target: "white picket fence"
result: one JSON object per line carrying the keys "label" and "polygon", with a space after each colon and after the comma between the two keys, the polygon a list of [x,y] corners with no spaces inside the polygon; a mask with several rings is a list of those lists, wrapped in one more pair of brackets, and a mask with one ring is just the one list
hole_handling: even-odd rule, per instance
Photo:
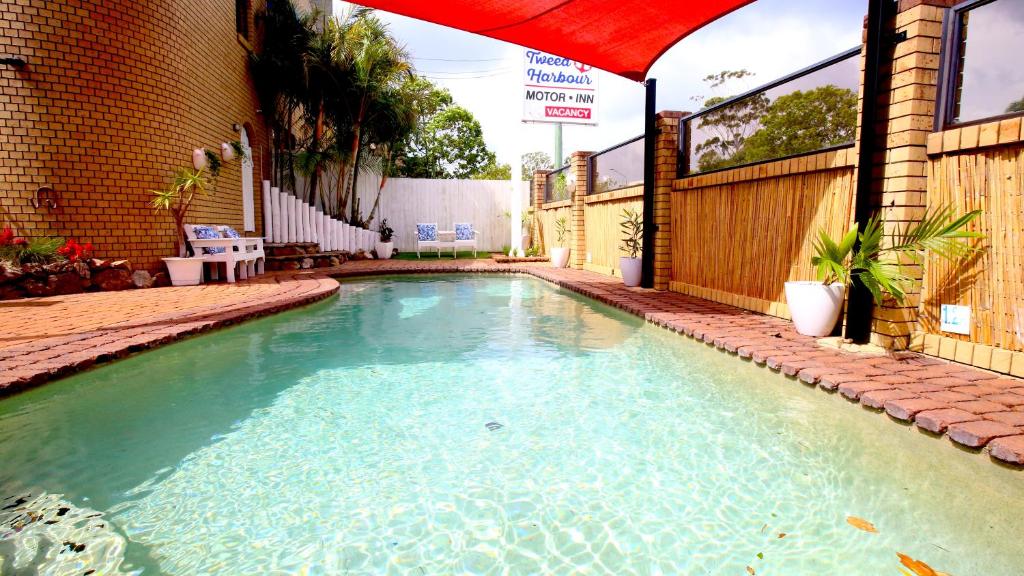
{"label": "white picket fence", "polygon": [[272,186],[269,181],[262,181],[262,196],[264,211],[264,234],[267,242],[278,243],[293,243],[297,242],[318,243],[321,252],[346,250],[354,253],[361,249],[368,252],[376,247],[379,238],[377,232],[351,226],[326,214],[289,193]]}
{"label": "white picket fence", "polygon": [[[511,226],[510,215],[512,185],[509,181],[390,178],[381,197],[379,209],[371,226],[376,228],[384,218],[395,231],[394,246],[403,252],[416,250],[416,223],[437,223],[440,230],[454,230],[454,223],[471,223],[477,233],[477,246],[480,251],[496,251],[510,243]],[[376,247],[379,237],[377,231],[353,227],[328,215],[289,192],[271,186],[269,180],[262,183],[265,237],[267,242],[279,243],[294,242],[317,242],[321,251],[346,250],[353,253],[361,249],[368,252]],[[367,173],[360,176],[356,192],[365,211],[371,209],[381,177]],[[516,187],[524,209],[528,203],[530,182],[518,182]]]}

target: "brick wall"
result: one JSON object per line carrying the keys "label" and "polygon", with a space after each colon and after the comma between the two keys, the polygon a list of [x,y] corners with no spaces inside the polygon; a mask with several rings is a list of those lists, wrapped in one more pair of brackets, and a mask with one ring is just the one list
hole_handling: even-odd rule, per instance
{"label": "brick wall", "polygon": [[[0,222],[30,236],[59,236],[93,243],[100,258],[130,258],[138,267],[159,268],[159,257],[172,255],[174,234],[171,216],[151,210],[149,190],[166,186],[175,168],[190,165],[192,149],[202,147],[218,151],[221,143],[239,139],[232,124],[246,125],[253,150],[257,231],[262,230],[259,183],[266,164],[267,141],[247,66],[248,46],[236,35],[234,2],[227,0],[5,0],[0,17],[0,55],[19,55],[29,63],[21,69],[0,65]],[[242,227],[241,178],[237,161],[224,166],[211,198],[199,198],[189,220]],[[36,189],[44,184],[53,188],[60,198],[60,208],[53,211],[29,206]]]}

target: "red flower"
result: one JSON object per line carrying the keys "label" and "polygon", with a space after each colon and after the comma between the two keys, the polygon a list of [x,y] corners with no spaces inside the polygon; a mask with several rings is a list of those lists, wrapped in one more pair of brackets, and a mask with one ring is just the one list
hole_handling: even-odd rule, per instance
{"label": "red flower", "polygon": [[92,251],[93,247],[91,243],[87,243],[83,246],[72,239],[69,239],[57,250],[58,254],[65,256],[70,262],[75,262],[85,256]]}
{"label": "red flower", "polygon": [[28,245],[28,241],[26,238],[22,237],[15,237],[11,243],[12,245],[21,246],[26,246]]}
{"label": "red flower", "polygon": [[4,246],[13,244],[14,235],[13,230],[9,227],[5,227],[0,233],[0,246]]}

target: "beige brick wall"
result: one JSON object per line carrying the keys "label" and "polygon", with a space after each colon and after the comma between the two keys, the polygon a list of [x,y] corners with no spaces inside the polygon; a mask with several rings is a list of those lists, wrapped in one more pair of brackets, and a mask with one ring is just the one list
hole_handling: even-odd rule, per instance
{"label": "beige brick wall", "polygon": [[[151,189],[164,187],[175,168],[190,165],[193,148],[219,149],[221,143],[239,139],[231,124],[246,124],[253,149],[257,230],[261,230],[259,182],[267,151],[263,123],[247,68],[248,46],[236,35],[234,3],[226,0],[4,0],[0,18],[0,54],[22,56],[29,64],[22,69],[0,66],[0,221],[26,235],[53,235],[93,243],[100,258],[131,258],[136,265],[154,269],[160,266],[159,257],[172,254],[174,234],[171,218],[150,208]],[[242,226],[241,180],[237,162],[224,166],[213,198],[199,198],[190,221]],[[62,204],[55,212],[31,207],[29,202],[38,186],[53,186]]]}

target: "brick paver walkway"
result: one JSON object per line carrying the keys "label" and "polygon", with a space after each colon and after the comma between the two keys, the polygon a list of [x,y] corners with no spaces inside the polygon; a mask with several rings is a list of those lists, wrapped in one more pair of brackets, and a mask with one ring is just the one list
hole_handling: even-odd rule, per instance
{"label": "brick paver walkway", "polygon": [[426,272],[519,272],[531,274],[640,316],[653,323],[694,338],[810,385],[835,393],[873,410],[971,448],[984,449],[996,460],[1024,466],[1024,381],[909,352],[878,356],[855,354],[819,345],[815,339],[797,334],[788,321],[680,294],[625,288],[620,280],[585,271],[556,270],[544,265],[500,265],[488,260],[456,261],[388,261],[349,262],[340,267],[301,273],[276,273],[249,282],[34,299],[0,304],[0,395],[190,334],[327,297],[337,291],[337,283],[328,277]]}

